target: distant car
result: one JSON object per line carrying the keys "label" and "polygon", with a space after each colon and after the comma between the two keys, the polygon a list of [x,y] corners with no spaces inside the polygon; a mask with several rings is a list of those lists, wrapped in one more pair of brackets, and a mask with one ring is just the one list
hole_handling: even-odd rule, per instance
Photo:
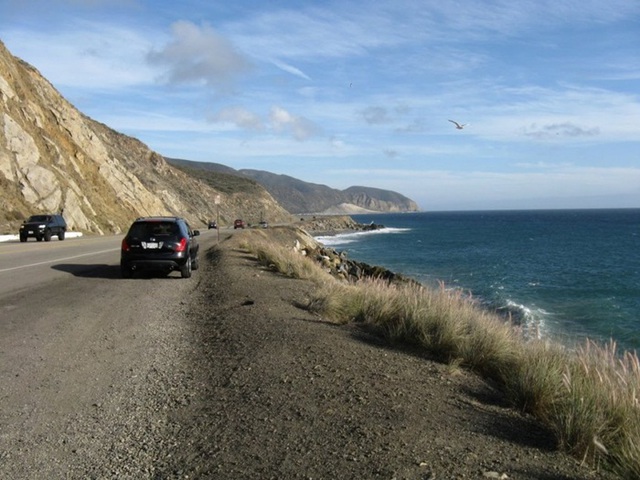
{"label": "distant car", "polygon": [[143,217],[134,221],[121,243],[121,273],[124,278],[131,278],[134,271],[141,270],[152,270],[167,273],[176,270],[180,271],[182,278],[190,278],[193,270],[197,270],[199,266],[199,245],[196,238],[199,234],[199,230],[192,230],[184,218],[176,217]]}
{"label": "distant car", "polygon": [[211,220],[208,224],[208,229],[216,229],[218,228],[217,223],[218,222]]}
{"label": "distant car", "polygon": [[66,222],[62,216],[58,214],[45,214],[43,215],[34,215],[25,220],[19,229],[19,237],[21,242],[26,242],[29,237],[33,237],[38,241],[50,241],[53,236],[57,236],[60,241],[64,240],[67,227]]}
{"label": "distant car", "polygon": [[259,224],[260,227],[263,228],[268,228],[268,223],[265,221],[260,221]]}
{"label": "distant car", "polygon": [[245,227],[245,223],[244,221],[240,219],[236,219],[234,222],[234,229],[240,228],[244,229]]}

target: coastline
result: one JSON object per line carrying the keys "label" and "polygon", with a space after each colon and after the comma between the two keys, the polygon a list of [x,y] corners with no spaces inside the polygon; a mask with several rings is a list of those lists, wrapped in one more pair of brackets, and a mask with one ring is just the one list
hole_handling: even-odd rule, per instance
{"label": "coastline", "polygon": [[[253,353],[235,383],[259,393],[234,406],[228,415],[241,415],[245,429],[258,436],[251,443],[270,445],[270,453],[262,452],[262,473],[299,478],[513,478],[533,480],[543,478],[584,480],[613,478],[602,472],[594,472],[557,449],[553,435],[538,421],[509,407],[502,393],[475,374],[432,360],[410,346],[389,342],[362,324],[351,323],[340,325],[293,306],[304,305],[316,286],[307,280],[287,277],[261,265],[255,256],[249,255],[243,246],[256,237],[273,241],[288,251],[298,238],[299,232],[274,229],[263,232],[238,232],[220,244],[220,257],[212,280],[209,310],[236,312],[237,305],[244,304],[242,317],[217,316],[217,330],[225,333],[212,344],[209,335],[203,337],[212,356],[218,359],[221,345],[245,345],[246,341],[238,343],[233,334],[253,339],[247,347],[256,352],[268,352],[267,360]],[[225,451],[226,457],[246,462],[242,468],[251,469],[255,465],[245,446],[235,452]],[[272,460],[282,454],[279,439],[287,439],[290,461],[276,465]],[[264,416],[267,425],[279,432],[277,436],[268,435],[257,419]],[[269,405],[278,406],[275,411],[266,409]],[[295,474],[289,469],[298,462]]]}
{"label": "coastline", "polygon": [[[636,254],[638,209],[520,211],[494,212],[427,212],[405,215],[391,215],[378,219],[388,227],[381,235],[348,234],[318,239],[326,244],[347,252],[350,257],[408,274],[424,284],[468,293],[489,309],[526,327],[533,336],[555,340],[574,348],[589,339],[606,344],[613,338],[622,350],[640,351],[640,341],[635,333],[640,326],[639,310],[640,300],[633,292],[640,284],[640,264]],[[368,215],[352,217],[363,223],[379,218]]]}
{"label": "coastline", "polygon": [[[592,457],[591,466],[605,462],[620,466],[618,473],[635,471],[638,459],[623,446],[630,442],[635,443],[637,432],[634,414],[629,410],[629,421],[618,427],[616,411],[633,409],[635,394],[626,387],[636,384],[640,375],[634,355],[625,353],[619,364],[615,344],[588,343],[575,349],[567,349],[553,341],[539,341],[510,326],[493,311],[468,301],[460,292],[404,285],[397,288],[389,282],[348,282],[341,287],[309,271],[292,257],[289,261],[275,253],[275,264],[268,263],[269,254],[259,247],[261,262],[295,278],[314,278],[321,291],[312,299],[313,310],[341,323],[363,322],[376,329],[392,344],[420,345],[427,357],[435,353],[441,362],[463,365],[493,382],[508,395],[513,408],[529,411],[555,431],[558,436],[556,440],[564,449],[580,456]],[[314,249],[302,252],[320,262],[322,271],[341,277],[340,267],[334,269],[333,260],[343,258],[338,252],[330,253],[320,244]],[[589,404],[595,401],[597,413],[590,413],[572,402],[582,397]],[[562,371],[575,369],[575,380],[563,388]],[[571,432],[572,425],[584,425],[579,432]],[[377,271],[364,276],[386,278]],[[609,372],[604,377],[591,375],[595,372]],[[612,400],[606,401],[601,397],[610,395]],[[559,361],[559,367],[550,367]]]}

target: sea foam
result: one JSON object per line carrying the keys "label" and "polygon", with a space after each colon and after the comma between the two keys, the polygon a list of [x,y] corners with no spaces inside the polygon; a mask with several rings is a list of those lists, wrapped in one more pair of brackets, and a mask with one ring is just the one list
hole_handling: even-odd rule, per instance
{"label": "sea foam", "polygon": [[319,242],[326,246],[339,246],[357,242],[365,236],[385,234],[390,234],[401,233],[411,230],[407,228],[395,228],[385,227],[380,229],[343,233],[332,235],[316,236],[315,239]]}

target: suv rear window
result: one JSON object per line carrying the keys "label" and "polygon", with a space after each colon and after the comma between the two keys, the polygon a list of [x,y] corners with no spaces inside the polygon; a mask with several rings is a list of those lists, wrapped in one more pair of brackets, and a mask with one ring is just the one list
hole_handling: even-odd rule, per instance
{"label": "suv rear window", "polygon": [[142,238],[152,236],[172,236],[180,234],[178,224],[174,222],[140,222],[132,224],[129,234],[132,237]]}

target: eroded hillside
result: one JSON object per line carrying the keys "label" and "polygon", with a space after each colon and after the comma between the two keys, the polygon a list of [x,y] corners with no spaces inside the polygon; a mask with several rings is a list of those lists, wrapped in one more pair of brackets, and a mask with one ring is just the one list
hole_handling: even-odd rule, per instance
{"label": "eroded hillside", "polygon": [[[123,231],[135,217],[147,215],[182,215],[195,226],[201,226],[218,215],[222,224],[232,222],[234,218],[256,219],[264,216],[272,222],[289,220],[290,216],[265,189],[253,182],[243,188],[222,191],[168,164],[163,157],[138,140],[120,133],[85,116],[71,105],[36,69],[12,55],[0,41],[0,233],[14,233],[24,218],[30,214],[61,211],[73,229],[91,233],[117,233]],[[220,205],[216,206],[216,197],[220,198]]]}

